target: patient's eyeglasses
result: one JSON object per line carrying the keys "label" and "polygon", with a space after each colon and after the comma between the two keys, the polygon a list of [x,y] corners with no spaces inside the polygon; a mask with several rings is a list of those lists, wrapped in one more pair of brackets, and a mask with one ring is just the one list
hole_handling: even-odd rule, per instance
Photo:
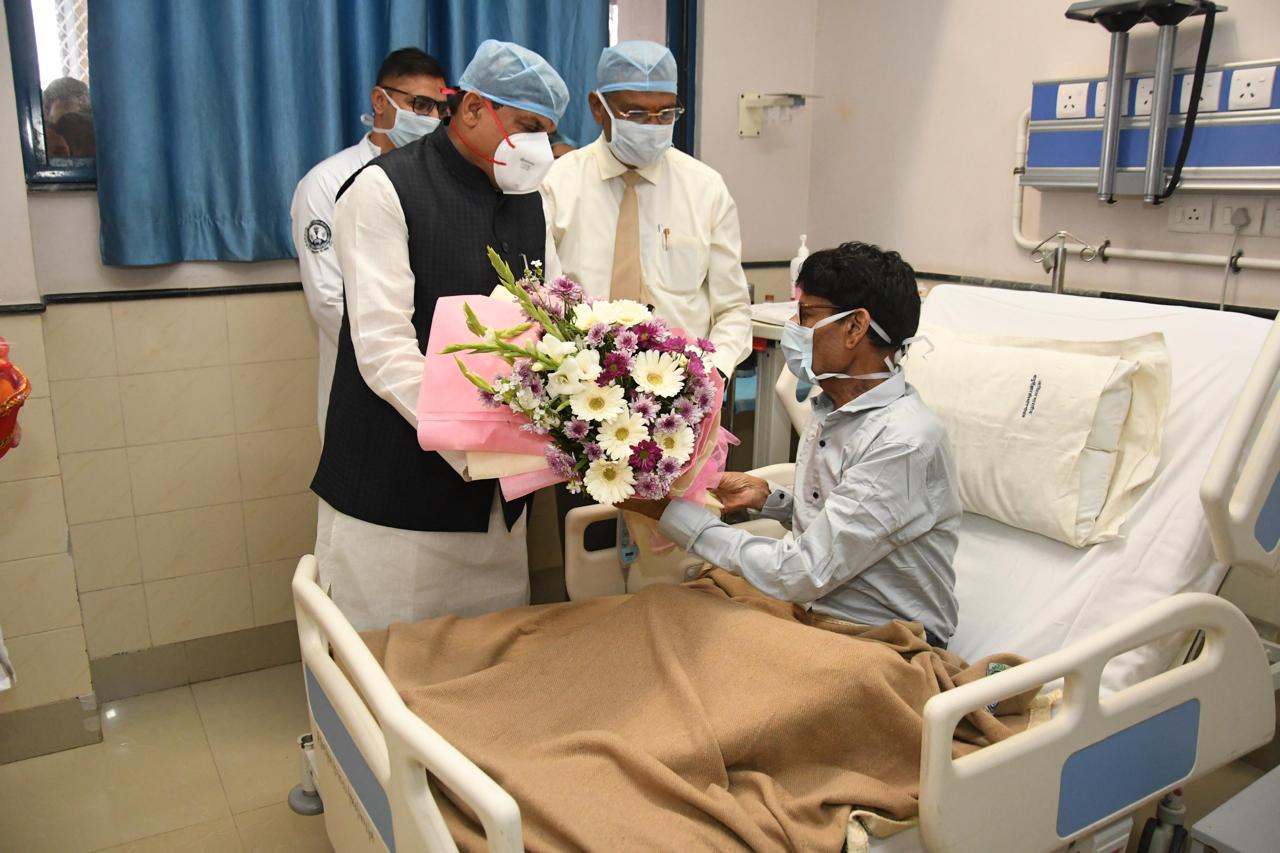
{"label": "patient's eyeglasses", "polygon": [[803,326],[807,326],[824,316],[833,312],[849,310],[840,306],[827,303],[798,304],[797,315],[797,322]]}
{"label": "patient's eyeglasses", "polygon": [[433,99],[427,96],[417,95],[386,85],[381,85],[382,90],[393,92],[406,96],[409,100],[411,110],[419,115],[444,117],[448,111],[446,101]]}

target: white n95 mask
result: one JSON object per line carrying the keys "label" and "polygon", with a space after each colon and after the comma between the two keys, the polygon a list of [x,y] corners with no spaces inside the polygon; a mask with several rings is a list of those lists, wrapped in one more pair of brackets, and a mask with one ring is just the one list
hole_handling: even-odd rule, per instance
{"label": "white n95 mask", "polygon": [[[832,372],[815,374],[812,367],[814,331],[853,314],[856,308],[828,316],[811,327],[805,327],[790,319],[785,322],[780,344],[788,369],[799,379],[814,384],[826,379],[855,379],[866,380],[891,378],[896,368],[891,358],[884,359],[889,371],[855,375]],[[873,319],[869,319],[870,327],[885,343],[891,340]]]}
{"label": "white n95 mask", "polygon": [[492,159],[494,166],[494,177],[498,187],[504,194],[524,194],[537,191],[554,161],[553,154],[547,132],[525,132],[511,134],[499,142]]}
{"label": "white n95 mask", "polygon": [[674,124],[644,124],[620,119],[613,113],[603,95],[598,90],[596,94],[611,120],[611,139],[606,143],[616,158],[625,165],[642,168],[655,164],[672,145]]}

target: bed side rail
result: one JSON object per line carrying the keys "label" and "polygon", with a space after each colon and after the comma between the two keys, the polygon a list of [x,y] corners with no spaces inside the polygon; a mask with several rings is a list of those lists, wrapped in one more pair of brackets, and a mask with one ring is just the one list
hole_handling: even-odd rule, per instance
{"label": "bed side rail", "polygon": [[292,583],[303,661],[324,691],[387,794],[390,804],[397,853],[457,849],[440,812],[428,781],[428,773],[467,804],[481,820],[491,851],[523,851],[520,815],[517,804],[500,786],[408,709],[359,635],[317,583],[318,571],[314,556],[302,557]]}
{"label": "bed side rail", "polygon": [[[1201,487],[1201,496],[1216,554],[1223,563],[1234,568],[1243,567],[1267,576],[1274,576],[1280,568],[1280,396],[1272,396],[1271,390],[1280,372],[1280,319],[1273,325],[1251,370],[1241,394],[1228,419]],[[1253,441],[1249,439],[1261,416],[1262,422]]]}
{"label": "bed side rail", "polygon": [[[586,549],[584,538],[586,528],[594,523],[617,519],[618,510],[612,506],[592,505],[573,509],[566,515],[564,551],[565,583],[569,599],[576,601],[591,598],[622,594],[627,591],[626,577],[619,562],[616,549],[608,548],[592,551]],[[748,472],[779,485],[790,487],[794,479],[794,463],[779,463]]]}
{"label": "bed side rail", "polygon": [[[1052,850],[1101,827],[1177,785],[1204,774],[1271,740],[1275,724],[1271,682],[1266,657],[1247,618],[1229,602],[1206,594],[1188,593],[1166,598],[1123,621],[1059,651],[933,697],[924,708],[920,802],[921,829],[927,849],[941,853],[1000,850]],[[952,756],[952,734],[964,714],[1065,676],[1064,698],[1054,717],[1042,725],[958,759]],[[1102,670],[1113,657],[1167,635],[1197,629],[1205,631],[1204,648],[1195,660],[1100,699]],[[1015,809],[1001,809],[999,804],[1017,804]]]}

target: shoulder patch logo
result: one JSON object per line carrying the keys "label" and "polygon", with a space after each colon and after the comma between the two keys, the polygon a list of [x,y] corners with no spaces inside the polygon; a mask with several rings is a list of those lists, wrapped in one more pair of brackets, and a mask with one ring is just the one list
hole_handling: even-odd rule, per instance
{"label": "shoulder patch logo", "polygon": [[313,253],[317,253],[327,250],[332,245],[332,236],[330,226],[323,220],[315,219],[308,224],[305,234],[306,242],[309,250]]}

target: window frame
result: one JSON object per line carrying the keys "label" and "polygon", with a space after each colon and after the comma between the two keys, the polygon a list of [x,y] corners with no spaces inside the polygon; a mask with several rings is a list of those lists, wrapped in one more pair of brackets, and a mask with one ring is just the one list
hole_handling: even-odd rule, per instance
{"label": "window frame", "polygon": [[685,113],[676,124],[673,136],[674,148],[696,157],[695,147],[696,143],[697,70],[696,66],[699,10],[699,0],[667,0],[667,45],[676,60],[678,72],[677,93],[679,101],[685,108]]}
{"label": "window frame", "polygon": [[80,158],[72,165],[53,165],[43,161],[40,142],[44,119],[38,57],[31,0],[4,0],[4,4],[24,168],[28,188],[45,190],[90,189],[96,187],[96,158]]}

